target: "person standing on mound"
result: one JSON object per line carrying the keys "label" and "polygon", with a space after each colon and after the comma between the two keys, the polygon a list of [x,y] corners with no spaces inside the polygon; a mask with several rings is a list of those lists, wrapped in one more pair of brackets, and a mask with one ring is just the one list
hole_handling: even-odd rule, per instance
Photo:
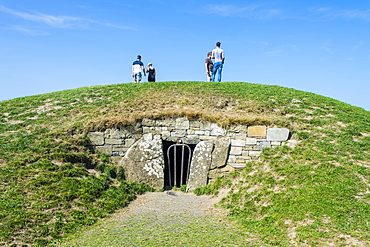
{"label": "person standing on mound", "polygon": [[142,77],[142,74],[143,72],[145,77],[146,75],[144,65],[142,61],[141,62],[141,57],[139,54],[137,57],[137,60],[134,61],[132,67],[132,77],[134,78],[134,82],[137,83],[139,83],[141,81]]}
{"label": "person standing on mound", "polygon": [[212,52],[208,52],[207,57],[205,61],[205,65],[207,78],[207,82],[211,82],[212,78],[213,66],[212,56]]}
{"label": "person standing on mound", "polygon": [[215,81],[216,73],[218,74],[218,78],[217,81],[220,82],[221,82],[221,78],[224,61],[225,59],[224,50],[219,47],[221,47],[221,43],[219,42],[216,43],[216,48],[212,50],[212,57],[214,60],[214,64],[212,74],[212,82],[214,82]]}
{"label": "person standing on mound", "polygon": [[155,80],[156,72],[154,67],[152,67],[152,63],[150,61],[148,64],[148,70],[147,68],[146,72],[148,75],[148,82],[155,82]]}

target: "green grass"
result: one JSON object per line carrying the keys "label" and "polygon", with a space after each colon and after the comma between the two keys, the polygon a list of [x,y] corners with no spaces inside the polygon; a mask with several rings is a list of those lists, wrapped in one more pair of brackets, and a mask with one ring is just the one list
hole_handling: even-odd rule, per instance
{"label": "green grass", "polygon": [[[230,211],[230,216],[241,229],[250,232],[259,237],[263,244],[274,245],[296,244],[323,245],[330,243],[345,245],[349,241],[369,244],[370,220],[369,190],[370,170],[370,112],[323,96],[282,87],[243,83],[166,82],[162,83],[123,84],[89,87],[21,98],[0,102],[0,245],[29,244],[44,246],[96,222],[123,207],[138,194],[151,189],[144,186],[126,182],[120,169],[112,166],[108,157],[90,152],[87,148],[86,132],[93,130],[100,130],[132,124],[145,117],[159,118],[184,116],[217,123],[225,127],[237,124],[253,125],[258,124],[289,128],[292,132],[292,138],[300,141],[294,149],[283,147],[264,151],[260,162],[248,163],[246,170],[237,178],[226,183],[233,190],[222,202],[223,207]],[[199,193],[214,193],[222,185],[216,184],[200,189]]]}

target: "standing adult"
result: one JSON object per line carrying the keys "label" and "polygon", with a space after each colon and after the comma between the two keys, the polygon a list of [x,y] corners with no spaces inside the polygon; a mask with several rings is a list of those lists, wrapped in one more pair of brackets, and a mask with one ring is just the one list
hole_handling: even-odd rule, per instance
{"label": "standing adult", "polygon": [[148,82],[155,82],[156,72],[155,68],[153,67],[151,62],[149,62],[148,65],[148,70],[147,68],[146,72],[148,75]]}
{"label": "standing adult", "polygon": [[142,61],[141,60],[141,55],[138,55],[137,58],[138,59],[134,61],[132,67],[132,77],[134,78],[134,82],[137,83],[139,83],[141,81],[142,77],[142,74],[143,72],[145,77],[146,75],[144,65]]}
{"label": "standing adult", "polygon": [[221,43],[219,42],[216,43],[216,48],[212,50],[212,57],[214,60],[214,64],[212,74],[212,79],[213,83],[215,81],[216,73],[218,74],[217,82],[221,82],[221,78],[224,61],[225,59],[224,50],[219,47],[221,47]]}
{"label": "standing adult", "polygon": [[210,82],[212,79],[213,65],[212,56],[212,52],[208,52],[207,57],[205,61],[205,65],[207,78],[207,82]]}

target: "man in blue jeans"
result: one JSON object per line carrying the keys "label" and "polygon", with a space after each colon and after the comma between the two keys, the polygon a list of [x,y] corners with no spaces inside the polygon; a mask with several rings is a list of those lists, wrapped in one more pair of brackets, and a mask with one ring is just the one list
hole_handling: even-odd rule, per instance
{"label": "man in blue jeans", "polygon": [[224,54],[224,50],[220,48],[221,44],[222,43],[218,42],[216,44],[216,48],[212,50],[212,57],[214,60],[214,65],[212,73],[212,82],[215,82],[216,72],[218,72],[218,82],[221,82],[222,69],[223,67],[225,57]]}

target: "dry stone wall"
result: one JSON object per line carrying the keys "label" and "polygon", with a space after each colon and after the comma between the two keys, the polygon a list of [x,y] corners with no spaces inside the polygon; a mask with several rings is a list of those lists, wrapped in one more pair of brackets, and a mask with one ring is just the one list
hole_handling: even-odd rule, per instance
{"label": "dry stone wall", "polygon": [[[206,122],[198,120],[189,120],[186,118],[174,118],[176,119],[155,120],[145,119],[140,122],[130,126],[121,127],[120,129],[108,129],[103,132],[93,132],[87,133],[91,143],[90,148],[92,149],[112,156],[112,159],[121,164],[127,163],[130,167],[134,168],[133,163],[141,163],[138,165],[148,172],[148,176],[157,177],[157,181],[145,182],[156,187],[163,182],[163,174],[159,171],[164,167],[163,158],[163,152],[160,152],[158,145],[163,141],[177,142],[179,139],[185,144],[195,144],[208,145],[207,142],[213,143],[208,162],[206,172],[202,172],[201,178],[190,177],[189,179],[194,185],[192,186],[198,186],[199,180],[214,179],[218,176],[223,176],[231,171],[244,169],[248,161],[258,160],[263,149],[284,145],[289,138],[289,129],[283,128],[269,128],[266,126],[245,126],[241,125],[228,128],[223,128],[214,123]],[[135,174],[139,171],[131,172],[129,176],[133,178],[132,181],[139,182],[146,179],[142,179]],[[136,160],[135,155],[140,156],[140,162]],[[198,164],[192,162],[192,166],[196,167]],[[149,144],[148,148],[139,148],[144,146]],[[196,156],[192,159],[200,159],[200,156]],[[140,150],[133,154],[133,149]],[[155,147],[152,151],[150,148],[151,145]]]}
{"label": "dry stone wall", "polygon": [[143,119],[141,123],[137,123],[133,126],[129,126],[118,129],[108,129],[103,132],[89,132],[88,136],[91,142],[91,149],[107,154],[118,157],[123,157],[131,146],[146,134],[151,133],[160,135],[162,140],[176,142],[180,139],[184,144],[197,144],[202,141],[216,140],[220,137],[228,137],[231,141],[227,163],[229,165],[236,169],[243,169],[247,161],[257,160],[261,153],[262,149],[267,147],[271,148],[283,145],[289,138],[289,130],[284,128],[269,128],[266,126],[237,126],[227,129],[221,127],[213,123],[195,120],[191,121],[185,118],[176,118],[178,119],[156,120]]}

